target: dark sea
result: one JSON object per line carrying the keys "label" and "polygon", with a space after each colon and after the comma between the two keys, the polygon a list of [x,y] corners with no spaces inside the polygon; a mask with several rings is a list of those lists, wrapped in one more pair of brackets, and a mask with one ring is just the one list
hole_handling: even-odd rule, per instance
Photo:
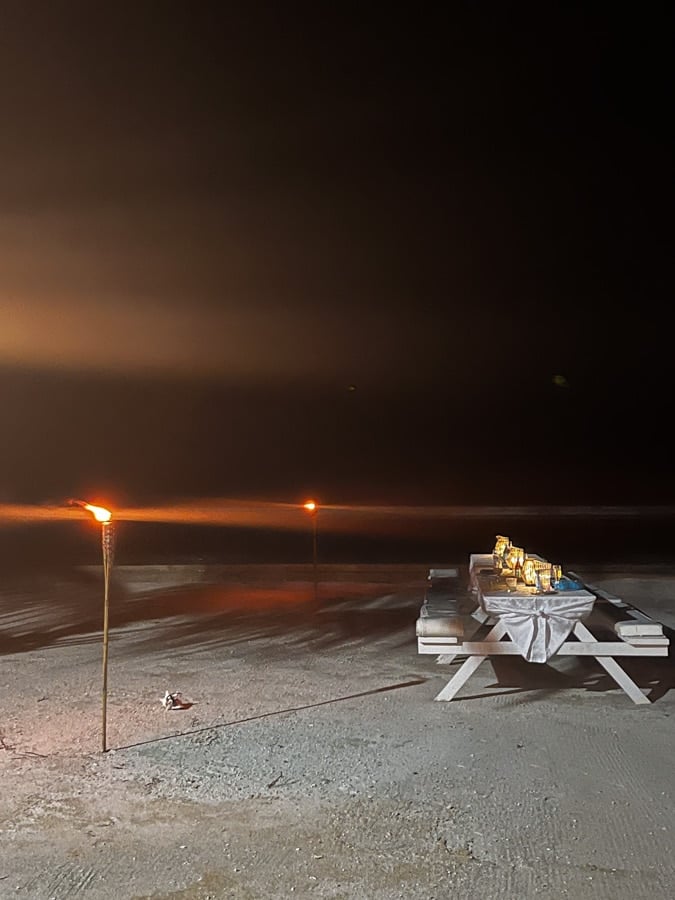
{"label": "dark sea", "polygon": [[[433,390],[399,381],[387,389],[345,384],[241,387],[151,379],[124,379],[0,371],[5,426],[0,453],[0,504],[56,504],[73,495],[116,508],[201,501],[218,497],[299,504],[313,496],[323,507],[342,506],[340,521],[322,510],[318,522],[318,561],[328,563],[434,563],[463,561],[470,552],[490,551],[496,534],[507,534],[516,544],[560,563],[675,564],[675,490],[664,416],[666,408],[662,377],[654,372],[637,380],[626,367],[579,370],[563,389],[554,384],[544,363],[539,373],[456,373]],[[252,528],[149,522],[118,522],[116,559],[123,564],[311,562],[311,523],[285,530],[271,525]],[[0,521],[0,564],[4,569],[95,564],[101,550],[92,528],[79,520],[19,524]]]}
{"label": "dark sea", "polygon": [[[422,512],[397,515],[397,529],[362,529],[355,533],[332,533],[326,513],[326,528],[318,527],[317,557],[320,564],[388,564],[419,563],[431,566],[466,562],[471,552],[490,552],[497,534],[506,534],[516,544],[564,566],[579,565],[674,567],[675,509],[637,508],[568,508],[564,510],[537,508],[478,508],[435,513],[430,521]],[[165,564],[260,564],[311,563],[313,550],[311,531],[274,529],[152,523],[117,522],[115,562],[126,565]],[[5,573],[40,572],[101,563],[101,550],[97,527],[88,523],[59,523],[0,528],[0,562]]]}

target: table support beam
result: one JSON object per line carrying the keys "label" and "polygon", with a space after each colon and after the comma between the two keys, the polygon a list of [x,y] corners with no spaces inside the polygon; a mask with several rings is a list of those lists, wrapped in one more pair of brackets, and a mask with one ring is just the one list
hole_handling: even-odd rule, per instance
{"label": "table support beam", "polygon": [[[605,670],[610,676],[636,704],[648,704],[651,702],[638,686],[618,664],[613,658],[607,657],[595,656],[596,660]],[[581,642],[597,643],[592,634],[584,624],[579,622],[575,625],[574,632]]]}
{"label": "table support beam", "polygon": [[[465,661],[452,678],[434,699],[437,701],[449,701],[453,699],[456,694],[487,657],[488,656],[470,656]],[[505,626],[502,622],[498,622],[485,637],[485,642],[497,642],[503,637],[506,632]]]}

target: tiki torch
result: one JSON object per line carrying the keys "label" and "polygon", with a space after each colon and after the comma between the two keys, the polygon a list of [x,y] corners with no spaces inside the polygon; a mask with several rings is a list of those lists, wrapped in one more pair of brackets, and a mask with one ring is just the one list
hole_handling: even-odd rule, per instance
{"label": "tiki torch", "polygon": [[309,500],[303,504],[303,508],[310,514],[312,521],[312,548],[313,570],[314,598],[314,603],[317,604],[318,600],[318,568],[317,564],[318,560],[318,506],[314,500]]}
{"label": "tiki torch", "polygon": [[102,752],[106,752],[107,748],[106,734],[107,716],[107,685],[108,651],[109,611],[109,581],[114,558],[114,529],[111,512],[103,507],[96,506],[80,500],[70,500],[69,504],[80,506],[92,514],[95,520],[101,524],[101,532],[104,584],[103,639],[102,684]]}

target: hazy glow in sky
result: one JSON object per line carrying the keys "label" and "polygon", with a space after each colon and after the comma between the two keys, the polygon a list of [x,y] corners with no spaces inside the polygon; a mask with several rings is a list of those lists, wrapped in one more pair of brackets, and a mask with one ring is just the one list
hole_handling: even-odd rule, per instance
{"label": "hazy glow in sky", "polygon": [[[288,217],[254,199],[245,215],[234,202],[221,217],[208,201],[161,203],[144,210],[136,197],[75,200],[76,186],[72,198],[62,212],[42,208],[36,197],[23,198],[24,210],[0,214],[0,365],[108,372],[183,374],[251,380],[282,378],[337,379],[345,384],[390,379],[401,367],[402,350],[407,347],[420,358],[432,352],[437,329],[427,322],[422,308],[411,321],[409,306],[395,303],[388,295],[390,273],[384,264],[368,272],[359,252],[352,259],[344,256],[344,235],[322,233],[321,221]],[[55,183],[69,182],[71,169],[53,170]],[[44,204],[56,203],[45,184]],[[37,159],[36,172],[43,172],[44,158]]]}
{"label": "hazy glow in sky", "polygon": [[364,373],[386,372],[400,352],[400,343],[389,334],[382,334],[377,315],[364,311],[351,326],[327,310],[288,313],[284,308],[262,309],[243,302],[238,308],[169,304],[129,299],[76,300],[34,299],[29,302],[0,298],[0,364],[78,370],[121,371],[251,378],[296,377],[306,375],[359,381]]}
{"label": "hazy glow in sky", "polygon": [[222,373],[238,375],[254,372],[268,375],[285,351],[278,345],[272,359],[264,352],[269,341],[270,318],[264,319],[253,312],[230,313],[218,310],[200,311],[198,315],[188,309],[127,300],[119,302],[100,302],[35,300],[25,304],[15,301],[0,304],[5,325],[0,335],[0,357],[2,361],[21,365],[56,366],[69,369],[137,370],[207,374]]}
{"label": "hazy glow in sky", "polygon": [[[325,379],[347,384],[406,382],[443,342],[430,310],[441,303],[464,307],[463,285],[474,280],[460,212],[442,226],[442,253],[432,245],[439,205],[428,190],[440,186],[436,175],[409,156],[416,128],[437,129],[427,86],[413,99],[403,94],[410,79],[393,47],[384,83],[345,76],[343,39],[335,41],[335,69],[326,66],[327,47],[305,38],[286,14],[273,16],[264,28],[256,15],[249,26],[228,11],[221,19],[206,9],[157,18],[151,8],[85,15],[46,6],[38,24],[30,10],[12,9],[0,35],[0,84],[8,96],[2,112],[10,125],[0,137],[0,365],[108,372],[207,375],[232,380]],[[380,70],[375,48],[365,49],[354,48],[368,65]],[[471,189],[460,203],[474,203]]]}

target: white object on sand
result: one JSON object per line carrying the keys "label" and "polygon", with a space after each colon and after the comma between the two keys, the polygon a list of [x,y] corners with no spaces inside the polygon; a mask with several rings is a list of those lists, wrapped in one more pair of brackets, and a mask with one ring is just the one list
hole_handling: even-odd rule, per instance
{"label": "white object on sand", "polygon": [[189,708],[192,704],[184,700],[181,692],[172,692],[166,691],[164,696],[161,701],[162,704],[166,710],[181,709]]}

